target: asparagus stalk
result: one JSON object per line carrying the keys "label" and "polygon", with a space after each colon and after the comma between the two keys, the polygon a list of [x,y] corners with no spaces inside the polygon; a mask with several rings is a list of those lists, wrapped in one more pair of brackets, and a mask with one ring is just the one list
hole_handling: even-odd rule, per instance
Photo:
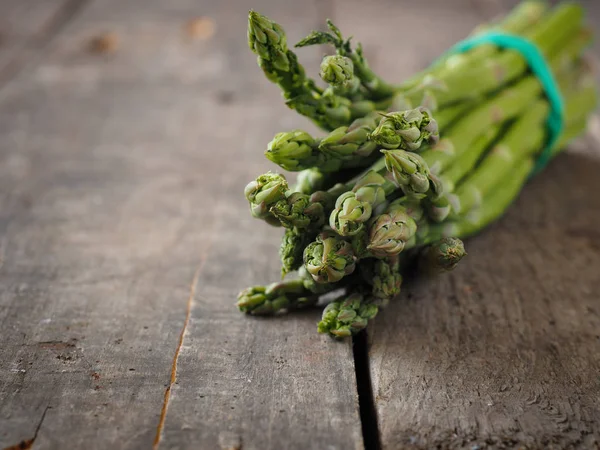
{"label": "asparagus stalk", "polygon": [[[525,34],[541,20],[548,10],[548,4],[544,1],[533,0],[529,1],[525,1],[515,7],[505,18],[502,23],[497,26],[492,25],[478,28],[476,32],[493,30],[496,28],[507,33],[514,34]],[[480,63],[495,55],[498,51],[497,45],[489,44],[485,44],[472,49],[468,52],[464,53],[452,54],[445,58],[442,58],[443,67],[447,70],[457,70]],[[434,66],[440,66],[441,64],[437,64]]]}
{"label": "asparagus stalk", "polygon": [[296,309],[313,305],[318,301],[319,295],[312,292],[305,287],[303,279],[295,279],[297,280],[284,281],[271,284],[267,286],[254,286],[247,288],[240,292],[237,303],[238,309],[242,312],[253,315],[269,315],[274,314],[291,309]]}
{"label": "asparagus stalk", "polygon": [[[385,194],[376,194],[376,190],[382,187],[388,192],[392,192],[395,188],[393,184],[387,181],[381,176],[371,171],[366,174],[362,174],[345,184],[338,183],[326,191],[317,191],[309,195],[289,190],[285,177],[279,174],[269,173],[260,176],[245,187],[245,196],[249,202],[252,215],[267,222],[271,225],[300,230],[314,230],[319,228],[325,221],[326,216],[331,212],[337,199],[344,193],[350,191],[353,197],[366,205],[356,204],[355,207],[367,207],[372,208],[372,204],[375,199],[385,200]],[[344,206],[340,200],[338,206],[348,212],[349,202]]]}
{"label": "asparagus stalk", "polygon": [[[429,76],[425,77],[422,83],[411,91],[404,94],[413,104],[419,105],[425,95],[431,95],[434,89],[437,103],[440,107],[467,98],[487,94],[516,79],[527,71],[527,64],[521,54],[515,51],[505,51],[500,53],[495,57],[486,59],[483,63],[477,62],[472,65],[458,69],[445,71],[440,77]],[[572,38],[580,29],[583,13],[581,7],[570,3],[559,6],[555,9],[528,33],[528,37],[540,50],[547,57],[551,56],[558,47]]]}
{"label": "asparagus stalk", "polygon": [[[485,133],[488,128],[514,117],[540,94],[541,87],[536,78],[529,76],[474,110],[451,129],[448,136],[433,148],[424,152],[421,157],[433,171],[443,171],[456,159],[460,159],[463,153],[474,147],[478,137]],[[253,200],[253,193],[247,194],[254,217],[262,218],[272,224],[277,224],[277,218],[285,227],[314,228],[324,222],[324,217],[328,212],[327,203],[331,203],[334,193],[320,193],[314,198],[297,194],[287,195],[282,198],[282,188],[272,188],[272,183],[266,183],[265,193],[257,196],[260,201]],[[346,193],[356,185],[352,183],[334,189],[335,194],[344,193],[344,197],[340,199],[330,217],[330,226],[342,235],[350,235],[358,233],[362,228],[362,224],[370,218],[374,206],[383,204],[384,198],[381,191],[388,195],[395,190],[389,180],[374,181],[369,179],[369,188],[361,190],[360,195]],[[441,184],[430,177],[430,186],[439,187],[429,195],[431,216],[438,221],[443,220],[450,210],[451,199],[442,197]],[[555,56],[552,62],[563,61],[567,54],[574,60],[590,37],[584,33],[565,48],[563,53]],[[261,185],[265,182],[260,178],[251,186]]]}
{"label": "asparagus stalk", "polygon": [[[508,177],[512,168],[524,158],[531,156],[543,147],[545,136],[544,122],[550,107],[545,99],[540,99],[511,127],[501,141],[489,153],[475,170],[470,173],[466,182],[460,185],[456,192],[456,212],[467,211],[478,205],[490,190],[500,182]],[[580,122],[581,118],[589,115],[596,105],[596,89],[594,85],[590,85],[586,88],[578,90],[567,96],[565,109],[567,122],[572,121]]]}
{"label": "asparagus stalk", "polygon": [[399,148],[412,151],[418,150],[424,142],[430,145],[436,144],[439,140],[438,124],[429,111],[423,107],[419,107],[414,109],[400,112],[385,114],[380,122],[370,135],[369,139],[385,149],[397,149]]}
{"label": "asparagus stalk", "polygon": [[248,43],[250,48],[258,57],[258,63],[269,80],[279,85],[285,97],[290,98],[303,94],[311,94],[316,88],[316,84],[307,78],[303,67],[298,63],[296,55],[287,48],[287,38],[282,27],[266,17],[251,10],[248,17]]}
{"label": "asparagus stalk", "polygon": [[504,179],[512,169],[517,161],[530,155],[537,150],[542,147],[545,137],[544,120],[547,115],[548,105],[545,100],[541,100],[510,128],[504,137],[489,153],[475,171],[469,174],[467,182],[458,186],[456,193],[455,211],[458,215],[463,211],[468,211],[479,205],[486,193],[499,181]]}
{"label": "asparagus stalk", "polygon": [[363,276],[371,287],[371,295],[375,298],[385,302],[397,296],[400,292],[403,279],[400,271],[401,267],[400,262],[398,257],[390,257],[390,258],[370,260],[366,261],[361,267]]}
{"label": "asparagus stalk", "polygon": [[[486,133],[473,143],[473,145],[454,162],[448,171],[439,177],[433,174],[429,175],[432,184],[436,188],[429,191],[427,196],[423,201],[422,206],[429,218],[434,222],[439,223],[445,220],[453,212],[457,211],[459,201],[454,193],[456,181],[473,168],[479,158],[499,134],[500,130],[500,126],[493,126]],[[420,225],[419,230],[420,235],[427,232]]]}
{"label": "asparagus stalk", "polygon": [[[541,85],[535,76],[529,75],[510,87],[503,90],[497,95],[474,109],[454,125],[440,142],[430,150],[427,150],[421,154],[432,172],[441,173],[464,152],[483,134],[491,127],[515,117],[539,97],[542,91]],[[563,64],[566,58],[574,61],[589,42],[588,32],[578,34],[577,38],[572,40],[558,53],[551,57],[549,63],[553,71]]]}
{"label": "asparagus stalk", "polygon": [[366,109],[377,110],[377,105],[371,102],[363,102],[359,105],[353,105],[351,101],[330,91],[325,94],[312,79],[308,78],[295,53],[288,49],[286,34],[280,25],[254,11],[250,11],[248,21],[248,41],[250,49],[257,55],[259,64],[268,79],[280,87],[289,107],[308,117],[320,127],[330,130],[349,123],[352,117],[360,117]]}
{"label": "asparagus stalk", "polygon": [[528,158],[514,168],[512,175],[503,185],[501,189],[493,190],[485,200],[481,207],[458,219],[458,220],[432,226],[426,236],[421,237],[419,245],[429,244],[444,237],[457,236],[462,239],[472,235],[481,230],[501,216],[517,196],[527,179],[533,167],[533,159]]}
{"label": "asparagus stalk", "polygon": [[303,260],[303,253],[305,248],[315,237],[312,233],[304,232],[293,228],[291,229],[286,229],[280,246],[279,253],[282,265],[282,278],[290,272],[298,269],[302,266]]}
{"label": "asparagus stalk", "polygon": [[353,252],[351,244],[338,238],[334,233],[328,232],[323,232],[318,235],[316,240],[308,245],[304,251],[304,267],[317,283],[334,283],[340,280],[345,276],[352,273],[355,269],[356,258]]}
{"label": "asparagus stalk", "polygon": [[376,217],[370,222],[368,227],[362,226],[359,232],[354,234],[350,242],[337,234],[329,232],[324,232],[306,247],[304,254],[304,267],[312,276],[316,283],[327,283],[336,282],[354,271],[357,261],[370,257],[383,258],[397,256],[414,237],[417,230],[416,222],[420,219],[422,212],[418,209],[411,209],[411,203],[404,197],[391,203],[384,213]]}
{"label": "asparagus stalk", "polygon": [[[318,191],[326,191],[357,176],[363,172],[364,168],[349,168],[340,170],[336,172],[324,172],[314,166],[313,168],[303,170],[298,173],[293,191],[308,195],[311,195]],[[375,162],[380,159],[380,155],[374,155],[373,161]]]}
{"label": "asparagus stalk", "polygon": [[[534,164],[534,159],[530,157],[519,162],[511,171],[511,176],[506,178],[501,185],[491,190],[479,207],[465,213],[452,221],[431,226],[427,233],[419,237],[417,245],[429,244],[444,237],[455,236],[463,239],[477,233],[502,216],[517,196],[530,175]],[[586,120],[579,119],[568,125],[561,137],[553,147],[553,155],[557,154],[569,142],[580,134],[585,128]]]}
{"label": "asparagus stalk", "polygon": [[368,242],[366,248],[370,255],[380,258],[394,256],[402,252],[406,244],[415,234],[417,229],[417,225],[415,221],[407,211],[407,209],[401,201],[396,201],[391,203],[384,213],[375,218],[369,229],[368,238]]}
{"label": "asparagus stalk", "polygon": [[449,214],[451,209],[443,181],[436,175],[430,172],[429,168],[424,159],[415,153],[398,150],[392,150],[390,151],[385,151],[385,159],[386,167],[397,185],[406,195],[422,200],[430,218],[437,222],[443,221]]}
{"label": "asparagus stalk", "polygon": [[241,291],[238,295],[237,307],[240,311],[252,315],[270,315],[310,306],[316,304],[321,296],[348,286],[351,279],[347,279],[340,283],[316,283],[313,279],[302,267],[298,273],[298,278],[276,282],[265,286],[252,286]]}
{"label": "asparagus stalk", "polygon": [[551,155],[554,157],[563,150],[573,140],[579,137],[584,133],[586,129],[588,124],[587,118],[571,123],[563,133],[558,141],[557,145],[553,147]]}
{"label": "asparagus stalk", "polygon": [[349,126],[338,127],[321,140],[315,139],[309,134],[301,130],[295,130],[288,132],[278,133],[269,144],[265,155],[268,159],[289,171],[298,171],[317,166],[323,172],[334,172],[344,168],[365,166],[372,162],[371,155],[377,147],[375,143],[368,139],[369,135],[375,128],[380,119],[378,114],[370,114],[364,117],[357,119]]}
{"label": "asparagus stalk", "polygon": [[[543,121],[547,114],[548,105],[546,100],[540,99],[510,130],[491,154],[484,160],[484,164],[471,175],[466,183],[457,190],[454,207],[458,211],[467,211],[473,207],[478,199],[487,198],[486,194],[501,180],[507,178],[508,170],[514,170],[514,162],[526,158],[542,146],[544,135]],[[409,244],[416,231],[416,224],[392,220],[385,214],[375,220],[371,226],[367,245],[364,241],[366,237],[362,227],[358,228],[358,236],[355,240],[353,248],[354,257],[353,262],[362,258],[372,256],[380,257],[397,254]],[[568,98],[567,111],[579,111],[578,120],[581,115],[587,115],[595,104],[595,90],[593,85]],[[345,245],[345,241],[341,238],[329,237],[339,245]],[[483,149],[490,137],[481,140]],[[424,235],[431,240],[431,231]],[[320,254],[325,256],[324,262],[328,255],[324,251]],[[392,203],[392,208],[397,208],[398,203]],[[365,207],[360,211],[365,216]],[[400,225],[392,228],[390,224]]]}
{"label": "asparagus stalk", "polygon": [[322,319],[318,324],[317,328],[319,333],[329,334],[334,337],[339,338],[348,337],[354,335],[366,327],[369,320],[375,317],[378,312],[378,305],[368,297],[358,292],[355,292],[349,295],[345,295],[339,298],[327,305],[323,312]]}
{"label": "asparagus stalk", "polygon": [[283,175],[269,172],[260,176],[255,180],[249,183],[244,190],[245,196],[249,203],[252,216],[264,220],[271,225],[277,226],[281,223],[271,213],[271,207],[278,202],[284,201],[286,197],[286,193],[289,189],[287,181]]}
{"label": "asparagus stalk", "polygon": [[344,39],[339,29],[329,20],[326,21],[330,32],[314,31],[295,45],[295,47],[301,47],[324,44],[330,44],[334,46],[338,56],[345,57],[352,61],[354,74],[360,81],[363,87],[368,92],[368,98],[375,100],[387,99],[396,93],[397,88],[389,84],[379,77],[370,69],[366,60],[363,54],[361,45],[359,43],[355,51],[351,46],[350,39]]}
{"label": "asparagus stalk", "polygon": [[[498,137],[502,129],[500,125],[494,125],[487,130],[483,135],[479,137],[467,151],[463,152],[442,175],[442,181],[447,193],[454,193],[456,184],[474,167],[481,156],[492,144]],[[449,194],[450,204],[455,200],[452,194]]]}
{"label": "asparagus stalk", "polygon": [[[359,289],[351,294],[340,297],[328,305],[323,312],[322,319],[318,324],[318,332],[329,334],[337,338],[342,338],[351,336],[366,328],[368,321],[374,318],[382,307],[400,293],[402,278],[400,271],[401,266],[397,258],[389,258],[385,260],[378,260],[366,266],[363,272],[371,289],[365,288]],[[429,274],[453,270],[461,259],[466,255],[462,241],[458,239],[442,239],[429,246],[421,253],[420,262],[420,268]]]}
{"label": "asparagus stalk", "polygon": [[324,57],[321,63],[319,74],[322,80],[334,87],[349,88],[354,84],[354,65],[351,59],[340,55],[330,55]]}
{"label": "asparagus stalk", "polygon": [[[453,162],[449,169],[443,173],[442,180],[444,187],[444,194],[455,213],[459,211],[461,207],[460,199],[454,193],[456,184],[460,182],[465,175],[470,172],[498,134],[501,128],[497,125],[491,128]],[[587,111],[592,110],[596,102],[593,82],[589,82],[590,77],[583,77],[579,71],[564,72],[563,69],[559,82],[562,92],[570,91],[570,101],[566,102],[565,116],[567,120],[577,117],[579,110]],[[548,106],[538,106],[529,111],[530,127],[540,131],[536,126],[542,122],[548,112]],[[526,139],[531,139],[535,137],[535,133],[526,133]],[[572,82],[572,77],[579,77],[580,81]],[[578,84],[577,88],[570,85],[574,83]],[[537,102],[545,103],[544,99]],[[521,145],[517,141],[514,145]],[[521,127],[527,127],[526,123]],[[524,128],[524,133],[528,130]]]}
{"label": "asparagus stalk", "polygon": [[[298,62],[296,55],[288,49],[285,34],[282,27],[256,12],[250,11],[248,33],[250,49],[258,55],[259,64],[269,80],[276,83],[281,87],[289,107],[308,117],[320,127],[329,130],[349,124],[351,120],[362,117],[370,112],[388,109],[396,100],[393,96],[404,90],[387,83],[378,77],[369,69],[359,45],[355,51],[350,47],[349,40],[344,40],[335,26],[331,25],[332,33],[316,32],[301,42],[299,46],[327,43],[333,43],[338,50],[338,56],[345,56],[353,63],[355,75],[362,80],[364,90],[373,95],[359,96],[352,101],[334,90],[321,91],[312,79],[306,77],[304,69]],[[424,105],[435,108],[435,96],[431,90],[444,84],[435,82],[429,76],[418,88],[408,95],[414,105]],[[547,19],[535,27],[539,32],[533,34],[542,41],[551,41],[545,36],[552,34],[552,27],[563,18],[576,22],[576,13],[561,13],[557,12],[553,15],[557,16],[554,21]],[[515,22],[529,22],[523,17],[530,17],[517,9],[513,13],[515,17],[523,16]],[[467,53],[476,56],[481,53],[484,57],[489,50],[482,52],[476,49]],[[479,58],[466,57],[465,61],[472,61],[478,64]],[[455,79],[460,78],[456,73],[460,70],[450,70]],[[537,16],[533,13],[531,23],[535,23]],[[450,67],[460,68],[466,64],[457,64]],[[565,33],[573,27],[565,25]],[[513,32],[522,32],[518,25]],[[511,31],[510,22],[505,30]],[[468,86],[471,91],[471,84],[465,82]],[[475,82],[479,78],[474,76]]]}
{"label": "asparagus stalk", "polygon": [[[396,151],[386,153],[386,164],[392,175],[395,182],[408,194],[426,194],[426,206],[430,217],[437,222],[441,222],[450,214],[452,203],[456,199],[444,194],[444,186],[442,181],[430,173],[427,166],[440,170],[450,164],[455,153],[459,155],[470,147],[483,149],[486,147],[478,147],[477,137],[486,134],[486,128],[505,121],[517,115],[532,100],[540,93],[541,87],[538,80],[531,75],[472,112],[450,131],[450,136],[432,149],[424,152],[422,161],[417,155]],[[345,221],[340,225],[338,219],[342,208],[336,208],[330,217],[330,226],[340,234],[347,236],[359,233],[364,223],[371,217],[371,212],[365,202],[357,203],[350,194],[345,194],[342,200],[347,201],[343,214]],[[588,36],[584,34],[567,47],[564,52],[574,59],[588,40]],[[560,54],[553,59],[556,63],[564,55]],[[384,121],[372,134],[376,136]],[[380,205],[383,197],[377,197]]]}
{"label": "asparagus stalk", "polygon": [[354,101],[365,99],[361,92],[361,84],[360,79],[354,75],[354,66],[351,59],[340,55],[330,55],[324,57],[321,63],[319,74],[322,80],[330,85],[328,89],[334,94],[349,98]]}
{"label": "asparagus stalk", "polygon": [[[438,122],[423,106],[415,109],[385,114],[373,112],[355,120],[348,126],[342,126],[332,131],[323,139],[315,139],[307,132],[300,130],[278,133],[268,145],[264,156],[287,171],[298,171],[318,167],[321,172],[328,173],[335,172],[345,168],[366,167],[378,158],[376,151],[381,148],[402,148],[416,150],[423,144],[432,145],[439,141]],[[446,121],[450,121],[458,114],[464,110],[464,104],[451,108],[443,115],[441,125],[445,125]]]}
{"label": "asparagus stalk", "polygon": [[294,192],[299,192],[303,194],[309,195],[317,191],[325,189],[329,187],[329,178],[317,168],[309,168],[299,172],[296,180],[296,184],[294,188]]}
{"label": "asparagus stalk", "polygon": [[418,155],[414,153],[401,150],[388,150],[383,152],[386,168],[394,182],[406,195],[411,196],[421,197],[429,191],[433,180],[428,166],[424,159]]}
{"label": "asparagus stalk", "polygon": [[[469,70],[468,67],[484,62],[499,53],[498,47],[491,44],[485,44],[472,49],[464,53],[453,54],[441,57],[429,67],[406,82],[402,84],[401,89],[406,91],[416,86],[423,81],[424,76],[431,75],[439,77],[444,71],[451,70]],[[529,31],[532,27],[536,26],[549,9],[546,1],[531,0],[525,1],[513,8],[500,24],[495,25],[489,24],[479,26],[470,34],[475,35],[489,30],[498,29],[508,33],[520,35]]]}
{"label": "asparagus stalk", "polygon": [[420,253],[418,263],[419,271],[428,275],[437,274],[453,270],[466,254],[463,242],[460,239],[452,237],[445,237],[425,247]]}
{"label": "asparagus stalk", "polygon": [[335,203],[335,207],[331,213],[329,219],[329,224],[332,229],[342,236],[352,236],[362,231],[367,221],[371,218],[373,211],[378,212],[381,208],[385,206],[386,196],[395,190],[396,186],[377,172],[369,171],[354,184],[352,189],[341,194],[337,199]]}

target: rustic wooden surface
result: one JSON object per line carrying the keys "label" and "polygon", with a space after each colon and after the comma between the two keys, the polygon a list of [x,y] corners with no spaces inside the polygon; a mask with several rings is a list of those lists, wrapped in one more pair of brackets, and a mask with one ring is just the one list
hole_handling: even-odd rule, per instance
{"label": "rustic wooden surface", "polygon": [[[482,20],[504,11],[511,2],[502,0],[405,2],[348,0],[304,2],[260,0],[242,1],[2,0],[0,26],[0,425],[0,448],[146,448],[201,449],[363,448],[361,422],[376,414],[383,448],[423,447],[484,448],[487,443],[593,447],[600,418],[600,308],[597,301],[600,268],[598,159],[589,155],[600,143],[592,134],[579,145],[584,151],[560,157],[531,184],[505,219],[469,243],[470,256],[458,272],[431,282],[415,281],[371,329],[370,363],[376,412],[359,408],[352,344],[332,342],[315,333],[316,310],[279,320],[254,320],[243,317],[231,306],[240,287],[277,279],[277,232],[250,219],[240,192],[247,180],[269,168],[260,151],[276,131],[297,127],[313,129],[282,105],[277,90],[264,81],[245,45],[245,13],[251,7],[277,18],[286,26],[292,42],[330,17],[361,40],[374,67],[392,79],[407,75],[423,66]],[[116,34],[115,51],[104,54],[90,51],[90,40],[108,33]],[[189,21],[208,16],[214,24],[191,37]],[[300,55],[314,73],[321,55],[318,50],[303,50]],[[366,448],[377,448],[372,431],[367,430]],[[383,57],[390,50],[398,59]]]}
{"label": "rustic wooden surface", "polygon": [[[89,2],[38,54],[31,65],[2,87],[0,105],[0,204],[2,256],[0,311],[2,342],[0,349],[0,448],[34,440],[35,448],[152,448],[235,448],[305,448],[308,435],[313,448],[362,448],[351,341],[337,346],[315,333],[317,311],[278,322],[246,319],[233,307],[237,291],[250,284],[272,281],[277,275],[277,232],[249,218],[241,191],[248,180],[267,168],[261,150],[277,130],[301,126],[305,122],[286,110],[277,91],[265,82],[245,44],[246,5],[241,2],[122,2]],[[297,39],[316,24],[317,10],[296,4],[255,1],[252,5],[291,24],[290,33]],[[87,49],[90,38],[114,31],[121,40],[115,54],[93,54]],[[214,37],[192,40],[186,31],[189,20],[208,15],[217,26]],[[321,56],[315,52],[302,52],[315,69]]]}
{"label": "rustic wooden surface", "polygon": [[[597,116],[592,122],[589,136],[575,145],[577,152],[561,155],[538,177],[530,183],[504,219],[466,244],[469,255],[458,270],[436,280],[410,281],[405,291],[370,328],[369,364],[381,445],[385,449],[408,448],[556,448],[599,448],[600,444],[600,237],[596,225],[600,220],[600,184],[597,174],[600,169],[600,121]],[[370,14],[381,16],[369,6],[359,3],[347,13],[355,28],[361,26],[355,17],[371,19]],[[600,25],[600,4],[586,2],[591,22],[596,30]],[[479,2],[480,12],[487,13],[518,2]],[[382,38],[378,49],[380,53],[392,51],[394,44]]]}

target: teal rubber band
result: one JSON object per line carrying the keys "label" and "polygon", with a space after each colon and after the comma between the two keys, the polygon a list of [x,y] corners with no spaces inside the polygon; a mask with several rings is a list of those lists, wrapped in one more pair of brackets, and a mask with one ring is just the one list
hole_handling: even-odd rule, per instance
{"label": "teal rubber band", "polygon": [[531,177],[540,172],[547,164],[551,158],[553,148],[562,133],[564,125],[564,102],[559,87],[545,58],[536,45],[527,39],[516,35],[496,31],[492,31],[463,40],[452,47],[445,56],[457,53],[463,53],[477,46],[490,43],[502,48],[511,49],[520,52],[528,64],[533,74],[539,79],[550,105],[550,111],[547,120],[548,138],[544,149],[540,154],[532,171]]}

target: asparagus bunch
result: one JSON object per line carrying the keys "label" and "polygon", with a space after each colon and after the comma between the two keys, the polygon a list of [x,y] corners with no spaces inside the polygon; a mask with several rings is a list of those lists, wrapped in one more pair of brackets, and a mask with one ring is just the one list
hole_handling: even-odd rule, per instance
{"label": "asparagus bunch", "polygon": [[283,277],[298,269],[298,277],[245,289],[238,297],[238,309],[250,315],[270,315],[321,304],[335,292],[339,295],[325,307],[318,331],[341,339],[359,332],[400,292],[403,277],[412,266],[425,275],[437,275],[453,270],[466,254],[462,239],[475,234],[502,215],[518,195],[542,155],[554,156],[585,129],[586,121],[597,105],[597,89],[584,54],[592,35],[583,23],[583,9],[567,2],[549,10],[547,4],[534,0],[521,3],[499,23],[486,25],[474,31],[497,29],[528,37],[546,57],[564,100],[564,131],[549,149],[547,118],[551,107],[541,84],[520,53],[486,44],[461,54],[445,55],[425,70],[403,83],[393,84],[381,79],[369,66],[360,44],[354,46],[330,20],[327,31],[314,31],[296,46],[331,45],[336,53],[323,58],[319,75],[329,86],[320,88],[315,80],[308,78],[295,53],[289,47],[282,27],[254,11],[249,14],[248,41],[268,79],[280,86],[287,104],[329,133],[320,138],[298,129],[277,134],[267,146],[266,157],[281,168],[298,173],[296,185],[291,188],[283,174],[268,172],[248,184],[245,193],[253,216],[285,230],[280,249]]}

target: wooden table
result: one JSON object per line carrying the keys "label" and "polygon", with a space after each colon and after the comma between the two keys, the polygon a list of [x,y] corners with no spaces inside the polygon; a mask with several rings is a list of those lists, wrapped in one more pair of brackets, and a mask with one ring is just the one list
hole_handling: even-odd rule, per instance
{"label": "wooden table", "polygon": [[[513,0],[461,1],[326,0],[311,2],[286,0],[1,0],[0,29],[0,448],[73,449],[366,449],[427,448],[597,448],[600,441],[600,161],[600,119],[594,118],[589,134],[530,183],[505,218],[468,243],[469,258],[453,274],[425,282],[415,282],[371,325],[369,335],[338,343],[316,333],[317,310],[273,320],[244,318],[233,306],[237,292],[247,285],[272,281],[278,276],[278,232],[250,218],[242,193],[246,181],[273,167],[261,155],[274,132],[299,127],[315,130],[283,105],[278,90],[264,80],[245,42],[246,11],[252,7],[282,22],[294,42],[329,17],[362,41],[371,64],[386,77],[399,80],[422,67],[478,23],[508,9]],[[322,55],[321,49],[304,49],[299,55],[314,74]],[[594,0],[587,0],[592,20],[600,24],[600,9]],[[92,50],[88,41],[105,33],[113,33]]]}

